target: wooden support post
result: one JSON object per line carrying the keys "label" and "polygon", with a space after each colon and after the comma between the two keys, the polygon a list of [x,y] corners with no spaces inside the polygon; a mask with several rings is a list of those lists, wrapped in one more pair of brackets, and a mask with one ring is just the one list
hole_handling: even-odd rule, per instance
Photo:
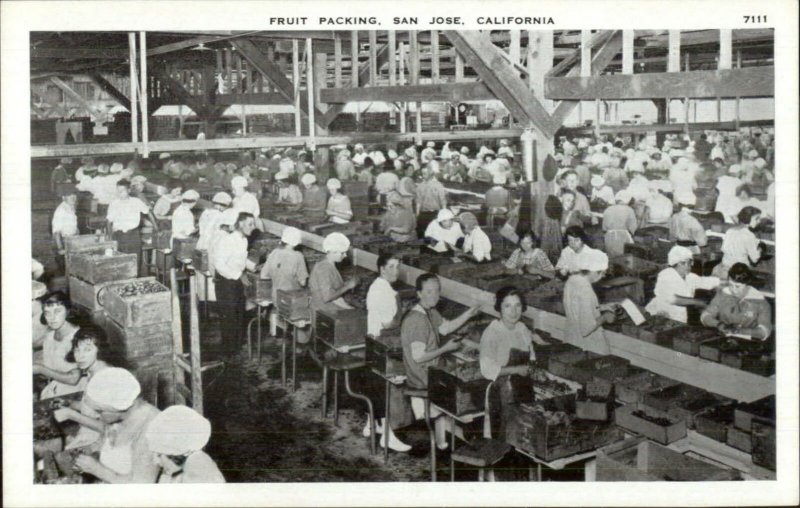
{"label": "wooden support post", "polygon": [[601,101],[598,97],[595,101],[595,135],[596,139],[600,139],[600,134],[601,112]]}
{"label": "wooden support post", "polygon": [[299,42],[296,38],[292,40],[293,76],[294,98],[293,97],[294,111],[295,135],[299,137],[302,131],[300,100],[300,83],[301,79],[300,74],[299,49]]}
{"label": "wooden support post", "polygon": [[136,143],[138,142],[138,108],[137,85],[136,56],[136,40],[135,33],[129,31],[129,54],[130,84],[130,89],[131,107],[130,111],[131,115],[131,142]]}
{"label": "wooden support post", "polygon": [[226,76],[227,93],[233,93],[232,72],[232,48],[225,48],[225,62],[224,64]]}
{"label": "wooden support post", "polygon": [[342,85],[342,43],[341,36],[339,32],[334,32],[334,87],[339,89]]}
{"label": "wooden support post", "polygon": [[739,131],[741,127],[740,122],[740,97],[737,96],[735,99],[735,128],[737,132]]}
{"label": "wooden support post", "polygon": [[732,69],[732,29],[719,29],[720,37],[720,49],[718,69]]}
{"label": "wooden support post", "polygon": [[591,76],[591,51],[592,53],[591,43],[592,35],[591,30],[581,30],[580,46],[581,52],[581,68],[580,77],[586,77]]}
{"label": "wooden support post", "polygon": [[[716,104],[717,122],[721,122],[721,98],[717,96]],[[696,122],[696,117],[695,120]]]}
{"label": "wooden support post", "polygon": [[622,74],[634,74],[634,41],[635,37],[634,30],[623,30],[622,68]]}
{"label": "wooden support post", "polygon": [[422,140],[422,102],[417,101],[416,104],[416,131],[417,135],[415,141],[417,145],[421,144]]}
{"label": "wooden support post", "polygon": [[181,363],[183,356],[183,341],[181,311],[180,299],[178,294],[176,273],[174,267],[169,272],[171,296],[171,312],[172,316],[171,323],[171,327],[173,346],[173,359],[175,384],[185,386],[185,371]]}
{"label": "wooden support post", "polygon": [[[399,56],[398,60],[399,72],[399,85],[405,85],[405,44],[401,42],[399,45]],[[407,133],[407,123],[406,118],[407,106],[407,102],[402,102],[400,109],[400,133]]]}
{"label": "wooden support post", "polygon": [[147,49],[146,36],[146,32],[141,31],[139,35],[140,73],[141,80],[140,89],[142,120],[142,155],[145,159],[149,157],[149,150],[148,146],[149,138],[148,94],[147,56],[146,47]]}
{"label": "wooden support post", "polygon": [[306,47],[307,55],[306,59],[307,63],[306,68],[306,81],[308,101],[309,139],[311,139],[312,146],[313,148],[313,140],[316,132],[314,119],[315,113],[313,66],[313,55],[312,38],[306,38]]}
{"label": "wooden support post", "polygon": [[[397,71],[396,48],[396,32],[391,29],[388,33],[388,46],[389,56],[389,86],[397,86]],[[396,112],[393,108],[390,113],[391,123],[394,124],[397,117]]]}
{"label": "wooden support post", "polygon": [[254,86],[252,69],[252,65],[247,62],[244,62],[246,66],[246,90],[243,91],[246,93],[254,93]]}
{"label": "wooden support post", "polygon": [[368,31],[369,37],[369,86],[376,86],[378,77],[377,58],[377,32],[373,30]]}
{"label": "wooden support post", "polygon": [[439,36],[439,32],[436,30],[431,30],[431,73],[432,83],[438,83],[440,76],[440,59]]}
{"label": "wooden support post", "polygon": [[668,30],[668,51],[667,72],[680,72],[680,30]]}
{"label": "wooden support post", "polygon": [[243,59],[241,55],[237,54],[236,57],[236,87],[237,93],[242,93],[246,92],[243,81],[243,70],[242,61]]}
{"label": "wooden support post", "polygon": [[685,97],[684,100],[684,131],[686,135],[689,135],[689,115],[690,101],[689,97]]}
{"label": "wooden support post", "polygon": [[[201,358],[201,350],[199,326],[199,315],[197,307],[197,298],[196,277],[189,277],[190,291],[190,358],[192,385],[192,406],[201,416],[204,412],[204,404],[202,374],[203,368]],[[174,277],[174,268],[172,271]]]}
{"label": "wooden support post", "polygon": [[463,81],[464,77],[464,61],[460,54],[456,50],[455,57],[455,81],[458,82]]}
{"label": "wooden support post", "polygon": [[684,56],[684,70],[685,72],[689,72],[691,70],[690,65],[690,55],[687,51]]}
{"label": "wooden support post", "polygon": [[419,56],[419,49],[417,35],[417,31],[409,31],[409,52],[408,56],[409,62],[410,80],[410,84],[415,85],[419,84],[420,65]]}
{"label": "wooden support post", "polygon": [[215,72],[221,75],[224,73],[223,66],[223,52],[220,50],[214,50],[215,56],[215,62],[216,66],[215,68]]}
{"label": "wooden support post", "polygon": [[513,29],[509,31],[510,40],[509,43],[509,56],[513,64],[517,64],[521,62],[521,31]]}
{"label": "wooden support post", "polygon": [[[358,31],[354,29],[351,33],[351,88],[355,88],[359,86],[359,72],[360,68],[359,61],[359,48]],[[356,130],[360,130],[360,107],[356,104],[356,111],[355,115],[356,125]]]}
{"label": "wooden support post", "polygon": [[314,88],[314,98],[319,110],[324,113],[327,109],[327,107],[321,103],[321,90],[327,87],[327,53],[319,52],[314,54],[313,62],[314,68],[314,75],[315,79],[313,84]]}
{"label": "wooden support post", "polygon": [[528,49],[527,64],[529,80],[528,84],[535,97],[539,100],[548,112],[552,112],[553,108],[553,102],[545,99],[545,90],[544,81],[547,74],[553,67],[553,57],[554,51],[552,30],[540,30],[534,31],[532,30],[528,32]]}
{"label": "wooden support post", "polygon": [[737,68],[740,69],[742,68],[742,53],[740,48],[738,51],[737,49]]}

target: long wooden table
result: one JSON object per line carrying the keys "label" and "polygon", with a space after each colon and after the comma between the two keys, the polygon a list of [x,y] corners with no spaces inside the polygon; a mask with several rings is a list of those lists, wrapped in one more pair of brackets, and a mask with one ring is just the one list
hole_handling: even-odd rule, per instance
{"label": "long wooden table", "polygon": [[[685,354],[612,331],[605,330],[612,353],[628,360],[634,365],[664,376],[743,402],[750,402],[775,393],[775,377],[765,377]],[[494,294],[440,276],[442,287],[442,296],[465,306],[479,305],[482,312],[497,317],[498,313],[494,309]],[[564,336],[565,317],[529,306],[524,315],[534,320],[536,327],[549,333],[555,338],[568,341]],[[353,249],[353,264],[377,272],[377,254],[359,249]],[[399,279],[411,286],[424,271],[412,266],[401,264]],[[302,245],[322,251],[322,236],[302,231]],[[277,222],[261,218],[263,231],[279,236],[286,226]]]}

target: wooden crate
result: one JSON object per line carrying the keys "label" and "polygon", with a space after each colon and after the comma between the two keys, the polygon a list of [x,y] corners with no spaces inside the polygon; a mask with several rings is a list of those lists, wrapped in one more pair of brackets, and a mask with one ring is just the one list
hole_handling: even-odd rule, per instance
{"label": "wooden crate", "polygon": [[57,409],[68,406],[72,402],[80,401],[84,392],[76,392],[76,393],[59,396],[33,402],[33,437],[34,441],[43,441],[63,437],[62,424],[56,421],[52,413]]}
{"label": "wooden crate", "polygon": [[670,330],[665,335],[665,341],[669,338],[672,340],[672,349],[682,353],[698,357],[700,344],[717,339],[721,336],[718,331],[714,329],[691,326],[684,326]]}
{"label": "wooden crate", "polygon": [[671,418],[682,419],[686,422],[688,428],[693,430],[696,426],[696,416],[717,406],[728,404],[732,402],[731,400],[708,392],[704,392],[695,397],[679,400],[666,411]]}
{"label": "wooden crate", "polygon": [[209,263],[209,258],[208,251],[204,249],[195,249],[192,254],[192,264],[197,271],[202,272],[208,272],[210,268]]}
{"label": "wooden crate", "polygon": [[[619,426],[632,432],[646,437],[661,444],[666,445],[686,437],[687,431],[685,420],[672,420],[666,413],[641,404],[630,404],[618,408],[615,412],[615,423]],[[660,419],[664,422],[653,421],[651,419]]]}
{"label": "wooden crate", "polygon": [[632,376],[627,377],[615,382],[615,395],[618,400],[626,404],[641,403],[647,393],[679,384],[679,382],[663,376],[647,371],[645,372],[640,372]]}
{"label": "wooden crate", "polygon": [[774,471],[776,470],[776,430],[774,422],[758,418],[753,418],[752,423],[752,460],[754,464],[762,466]]}
{"label": "wooden crate", "polygon": [[726,469],[692,458],[659,445],[639,438],[632,438],[598,450],[596,468],[596,481],[727,481],[741,479],[737,471]]}
{"label": "wooden crate", "polygon": [[[108,249],[117,250],[118,242],[111,240],[105,240],[105,235],[78,235],[80,236],[67,237],[64,239],[65,243],[65,275],[69,277],[72,263],[72,257],[78,253],[93,254],[103,254]],[[68,249],[65,242],[73,238],[87,238],[82,242],[78,242]],[[95,239],[99,237],[104,240],[92,242],[91,238]]]}
{"label": "wooden crate", "polygon": [[728,429],[733,426],[734,416],[735,404],[726,404],[713,407],[696,415],[694,419],[695,425],[695,430],[700,434],[708,437],[722,443],[727,443],[727,437]]}
{"label": "wooden crate", "polygon": [[622,436],[620,430],[614,426],[606,423],[575,419],[576,394],[571,394],[535,402],[535,404],[521,404],[512,406],[506,426],[506,441],[519,450],[533,455],[545,461],[551,461],[597,448],[619,440]]}
{"label": "wooden crate", "polygon": [[307,320],[311,320],[310,299],[310,293],[307,289],[293,290],[279,290],[277,292],[277,299],[276,306],[278,313],[282,318],[290,321]]}
{"label": "wooden crate", "polygon": [[576,405],[576,418],[586,420],[607,422],[612,418],[614,410],[614,405],[612,397],[608,396],[604,397],[592,397],[587,394],[585,390],[581,390],[577,392]]}
{"label": "wooden crate", "polygon": [[156,249],[171,249],[172,245],[171,246],[172,233],[170,228],[161,228],[152,234],[152,246]]}
{"label": "wooden crate", "polygon": [[736,428],[747,432],[751,432],[751,425],[753,418],[761,418],[774,423],[776,418],[776,399],[774,395],[771,395],[753,402],[739,405],[736,409],[734,415],[734,424]]}
{"label": "wooden crate", "polygon": [[140,383],[141,387],[141,395],[145,400],[161,409],[171,406],[175,403],[175,369],[172,354],[161,354],[141,358],[131,361],[132,367],[131,371]]}
{"label": "wooden crate", "polygon": [[744,431],[733,426],[728,428],[726,442],[730,446],[746,453],[752,453],[752,436],[751,432]]}
{"label": "wooden crate", "polygon": [[99,247],[108,248],[105,244],[108,242],[112,241],[103,234],[90,234],[86,235],[77,235],[64,237],[64,247],[66,253],[74,253],[81,252],[88,249]]}
{"label": "wooden crate", "polygon": [[[112,284],[132,282],[139,279],[133,278],[120,281],[113,281],[96,284],[91,284],[84,281],[73,276],[69,276],[69,287],[70,299],[73,304],[77,304],[91,312],[98,312],[104,309],[101,302],[100,295],[107,286]],[[155,280],[152,276],[146,279]]]}
{"label": "wooden crate", "polygon": [[[613,384],[613,379],[622,378],[627,373],[630,365],[629,361],[622,358],[611,355],[605,355],[586,358],[565,366],[562,374],[556,374],[569,379],[588,385],[592,385],[590,391],[590,396],[601,395],[608,392]],[[597,376],[598,380],[594,381]],[[599,377],[602,375],[606,377]]]}
{"label": "wooden crate", "polygon": [[428,389],[430,402],[454,415],[462,415],[482,411],[485,406],[485,391],[490,382],[481,375],[478,361],[440,367],[428,367]]}
{"label": "wooden crate", "polygon": [[173,348],[173,342],[171,322],[165,322],[136,327],[125,327],[109,319],[105,328],[112,347],[127,359],[139,359],[159,355],[172,354]]}
{"label": "wooden crate", "polygon": [[404,376],[406,372],[403,356],[403,351],[401,339],[399,333],[383,333],[378,337],[374,338],[369,335],[365,336],[366,348],[365,354],[367,366],[375,372],[386,377]]}
{"label": "wooden crate", "polygon": [[645,322],[640,325],[634,325],[632,322],[623,324],[622,331],[625,335],[632,336],[649,343],[667,347],[671,347],[672,339],[670,332],[675,329],[686,325],[682,323],[662,316],[649,316]]}
{"label": "wooden crate", "polygon": [[315,338],[335,348],[364,344],[365,337],[367,332],[367,314],[365,310],[359,309],[344,309],[335,311],[320,310],[316,311],[315,328]]}
{"label": "wooden crate", "polygon": [[151,277],[146,277],[131,281],[108,285],[100,296],[101,301],[110,319],[125,327],[139,327],[159,323],[170,322],[172,318],[171,293],[167,287],[157,282]]}
{"label": "wooden crate", "polygon": [[194,238],[178,239],[177,238],[173,240],[173,247],[172,245],[173,254],[176,260],[188,260],[192,259],[194,251],[196,247],[198,239]]}
{"label": "wooden crate", "polygon": [[572,367],[575,363],[589,359],[595,358],[600,356],[594,353],[576,348],[561,352],[551,356],[548,360],[547,366],[547,370],[556,375],[568,379],[573,380],[574,370]]}
{"label": "wooden crate", "polygon": [[680,401],[693,400],[704,396],[705,391],[696,387],[682,383],[673,385],[649,392],[643,397],[643,404],[651,408],[665,412],[676,406]]}
{"label": "wooden crate", "polygon": [[526,299],[530,307],[532,307],[561,315],[565,315],[563,300],[564,282],[556,279],[554,279],[539,286],[533,291],[526,293]]}
{"label": "wooden crate", "polygon": [[70,275],[74,276],[92,284],[135,278],[138,272],[137,254],[127,254],[114,250],[111,255],[79,253],[75,254],[71,257]]}
{"label": "wooden crate", "polygon": [[272,279],[261,279],[259,274],[245,271],[243,276],[247,279],[248,283],[244,285],[244,294],[246,299],[256,302],[258,302],[267,300],[272,301],[272,295],[273,283]]}

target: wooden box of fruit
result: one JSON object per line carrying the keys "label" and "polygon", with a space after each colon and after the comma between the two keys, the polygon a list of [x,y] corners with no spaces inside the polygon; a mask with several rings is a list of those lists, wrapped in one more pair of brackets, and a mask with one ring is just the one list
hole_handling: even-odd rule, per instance
{"label": "wooden box of fruit", "polygon": [[172,321],[171,294],[168,288],[156,281],[151,276],[128,282],[109,285],[100,296],[103,305],[109,317],[123,327],[138,327]]}

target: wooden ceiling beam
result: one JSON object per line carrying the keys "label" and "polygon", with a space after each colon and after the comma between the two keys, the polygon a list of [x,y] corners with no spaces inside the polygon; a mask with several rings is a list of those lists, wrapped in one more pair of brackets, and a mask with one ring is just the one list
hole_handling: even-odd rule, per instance
{"label": "wooden ceiling beam", "polygon": [[121,105],[130,112],[131,110],[131,102],[129,98],[108,81],[99,73],[94,72],[89,74],[92,81]]}
{"label": "wooden ceiling beam", "polygon": [[76,92],[67,84],[57,77],[51,77],[50,81],[63,91],[72,101],[76,103],[89,114],[93,121],[101,116],[101,112],[94,108],[89,102]]}
{"label": "wooden ceiling beam", "polygon": [[455,102],[479,100],[496,100],[497,98],[483,82],[471,82],[469,83],[456,83],[421,85],[381,86],[349,88],[330,88],[321,90],[321,98],[322,102],[340,104],[359,101],[402,102]]}
{"label": "wooden ceiling beam", "polygon": [[703,98],[750,97],[774,97],[774,66],[762,66],[737,69],[667,73],[648,73],[628,75],[598,75],[590,77],[563,77],[545,78],[545,98],[552,100],[636,100],[675,97]]}
{"label": "wooden ceiling beam", "polygon": [[99,59],[103,60],[114,59],[124,60],[128,58],[128,50],[115,48],[53,48],[31,47],[30,58],[35,59]]}
{"label": "wooden ceiling beam", "polygon": [[167,90],[180,104],[188,106],[196,114],[201,117],[206,117],[208,112],[207,106],[200,97],[191,95],[182,84],[167,74],[167,73],[161,66],[153,65],[148,69],[151,74],[156,77]]}
{"label": "wooden ceiling beam", "polygon": [[502,50],[493,44],[487,33],[472,31],[463,31],[445,30],[443,32],[469,66],[473,68],[489,89],[509,110],[519,121],[530,123],[543,133],[548,138],[552,137],[559,125],[553,123],[552,118],[506,58],[499,54]]}

